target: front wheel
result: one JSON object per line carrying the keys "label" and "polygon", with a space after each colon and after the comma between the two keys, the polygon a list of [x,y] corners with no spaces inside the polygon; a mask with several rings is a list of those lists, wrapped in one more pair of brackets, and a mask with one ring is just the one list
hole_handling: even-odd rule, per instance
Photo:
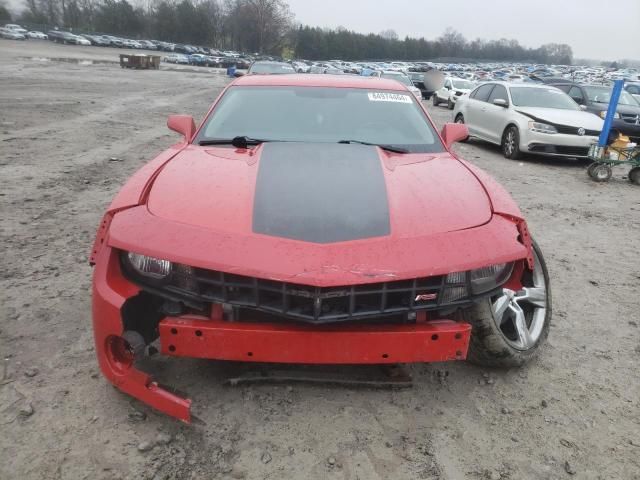
{"label": "front wheel", "polygon": [[640,185],[640,167],[633,167],[629,172],[628,177],[629,181],[637,185]]}
{"label": "front wheel", "polygon": [[[455,123],[460,124],[464,124],[465,122],[463,115],[460,112],[455,118]],[[469,137],[468,137],[460,141],[463,142],[463,143],[468,141]]]}
{"label": "front wheel", "polygon": [[467,360],[480,365],[494,367],[510,367],[521,366],[537,355],[548,334],[552,313],[552,303],[548,271],[539,246],[533,241],[534,267],[532,271],[525,269],[522,275],[521,288],[517,291],[505,288],[496,295],[483,300],[462,312],[463,318],[472,325],[472,331]]}
{"label": "front wheel", "polygon": [[522,157],[522,155],[519,144],[519,133],[517,127],[512,125],[507,128],[504,133],[502,139],[502,148],[503,154],[505,158],[512,159],[518,159]]}
{"label": "front wheel", "polygon": [[451,100],[452,99],[448,99],[447,104],[447,106],[449,110],[453,110],[455,105]]}
{"label": "front wheel", "polygon": [[593,180],[597,182],[605,182],[609,181],[612,175],[612,169],[608,165],[604,164],[599,164],[590,170],[590,175]]}
{"label": "front wheel", "polygon": [[433,106],[437,106],[439,105],[439,101],[437,95],[435,94],[432,95],[432,100]]}

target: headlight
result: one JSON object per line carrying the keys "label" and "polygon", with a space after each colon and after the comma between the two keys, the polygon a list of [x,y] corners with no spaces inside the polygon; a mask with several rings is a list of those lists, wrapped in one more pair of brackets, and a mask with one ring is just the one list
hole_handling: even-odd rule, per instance
{"label": "headlight", "polygon": [[[599,115],[602,119],[605,119],[607,114],[607,111],[601,111],[600,110]],[[618,112],[615,112],[613,118],[615,119],[619,119],[620,117],[620,116]]]}
{"label": "headlight", "polygon": [[470,282],[472,294],[480,294],[494,289],[508,280],[512,272],[513,267],[513,263],[506,263],[502,264],[497,264],[470,271]]}
{"label": "headlight", "polygon": [[554,126],[543,123],[533,121],[529,121],[528,126],[529,124],[529,130],[540,133],[552,134],[556,134],[557,130]]}
{"label": "headlight", "polygon": [[172,263],[169,261],[131,252],[128,252],[126,257],[130,266],[139,274],[146,277],[158,280],[166,278],[171,274],[172,268]]}
{"label": "headlight", "polygon": [[441,302],[445,304],[454,302],[470,295],[477,295],[489,292],[497,288],[508,280],[512,272],[514,263],[502,263],[488,266],[466,272],[459,272],[449,273],[445,279],[445,287],[442,295]]}

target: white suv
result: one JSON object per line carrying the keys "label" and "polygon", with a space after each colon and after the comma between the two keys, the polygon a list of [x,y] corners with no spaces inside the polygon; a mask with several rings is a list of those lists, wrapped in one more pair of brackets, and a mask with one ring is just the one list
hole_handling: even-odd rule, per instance
{"label": "white suv", "polygon": [[448,108],[452,110],[459,97],[469,93],[475,86],[473,82],[464,79],[453,77],[447,77],[442,88],[436,90],[432,96],[433,105],[437,106],[441,103],[446,103]]}

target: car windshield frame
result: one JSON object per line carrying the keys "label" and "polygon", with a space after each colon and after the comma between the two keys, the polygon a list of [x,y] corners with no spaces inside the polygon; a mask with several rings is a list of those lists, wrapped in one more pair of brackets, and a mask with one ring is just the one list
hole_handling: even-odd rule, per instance
{"label": "car windshield frame", "polygon": [[[587,95],[589,102],[598,103],[609,104],[612,92],[612,87],[592,85],[582,87]],[[619,98],[618,105],[623,105],[635,107],[640,107],[640,103],[629,93],[623,89]],[[599,100],[598,94],[595,93],[596,89],[600,93],[606,96],[606,101],[602,100]]]}
{"label": "car windshield frame", "polygon": [[383,72],[380,76],[381,79],[395,80],[402,84],[406,86],[413,86],[413,83],[410,77],[406,75],[400,74],[395,74],[386,72]]}
{"label": "car windshield frame", "polygon": [[[580,111],[581,110],[578,104],[569,96],[564,92],[554,87],[520,86],[510,86],[509,91],[512,105],[518,107],[545,108]],[[514,95],[514,92],[522,92],[526,90],[533,92],[540,92],[540,96],[545,94],[541,92],[551,93],[559,99],[562,98],[565,106],[559,106],[562,104],[551,105],[549,104],[545,105],[533,102],[523,103],[525,99],[518,94]]]}
{"label": "car windshield frame", "polygon": [[[446,149],[434,125],[411,93],[405,90],[383,90],[375,88],[320,86],[284,85],[235,85],[228,88],[207,116],[192,143],[221,141],[241,136],[269,141],[312,143],[338,143],[345,140],[382,145],[405,150],[409,153],[444,153]],[[265,91],[275,91],[271,99]],[[300,97],[300,102],[294,99]]]}

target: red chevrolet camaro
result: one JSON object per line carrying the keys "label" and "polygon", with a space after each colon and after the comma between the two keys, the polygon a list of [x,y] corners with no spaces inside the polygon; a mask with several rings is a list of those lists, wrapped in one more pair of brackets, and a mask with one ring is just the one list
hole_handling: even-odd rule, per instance
{"label": "red chevrolet camaro", "polygon": [[282,75],[241,77],[222,91],[199,128],[188,115],[169,116],[168,126],[185,137],[139,170],[116,196],[100,224],[90,260],[95,266],[93,281],[93,321],[97,355],[102,372],[116,387],[161,411],[189,423],[191,401],[162,388],[136,365],[136,358],[159,350],[162,355],[255,362],[322,364],[373,364],[469,360],[488,366],[518,366],[534,356],[547,335],[551,316],[549,280],[542,254],[529,234],[525,220],[508,193],[483,171],[452,154],[450,144],[467,137],[465,125],[447,124],[439,135],[424,108],[401,84],[392,80],[330,75]]}

